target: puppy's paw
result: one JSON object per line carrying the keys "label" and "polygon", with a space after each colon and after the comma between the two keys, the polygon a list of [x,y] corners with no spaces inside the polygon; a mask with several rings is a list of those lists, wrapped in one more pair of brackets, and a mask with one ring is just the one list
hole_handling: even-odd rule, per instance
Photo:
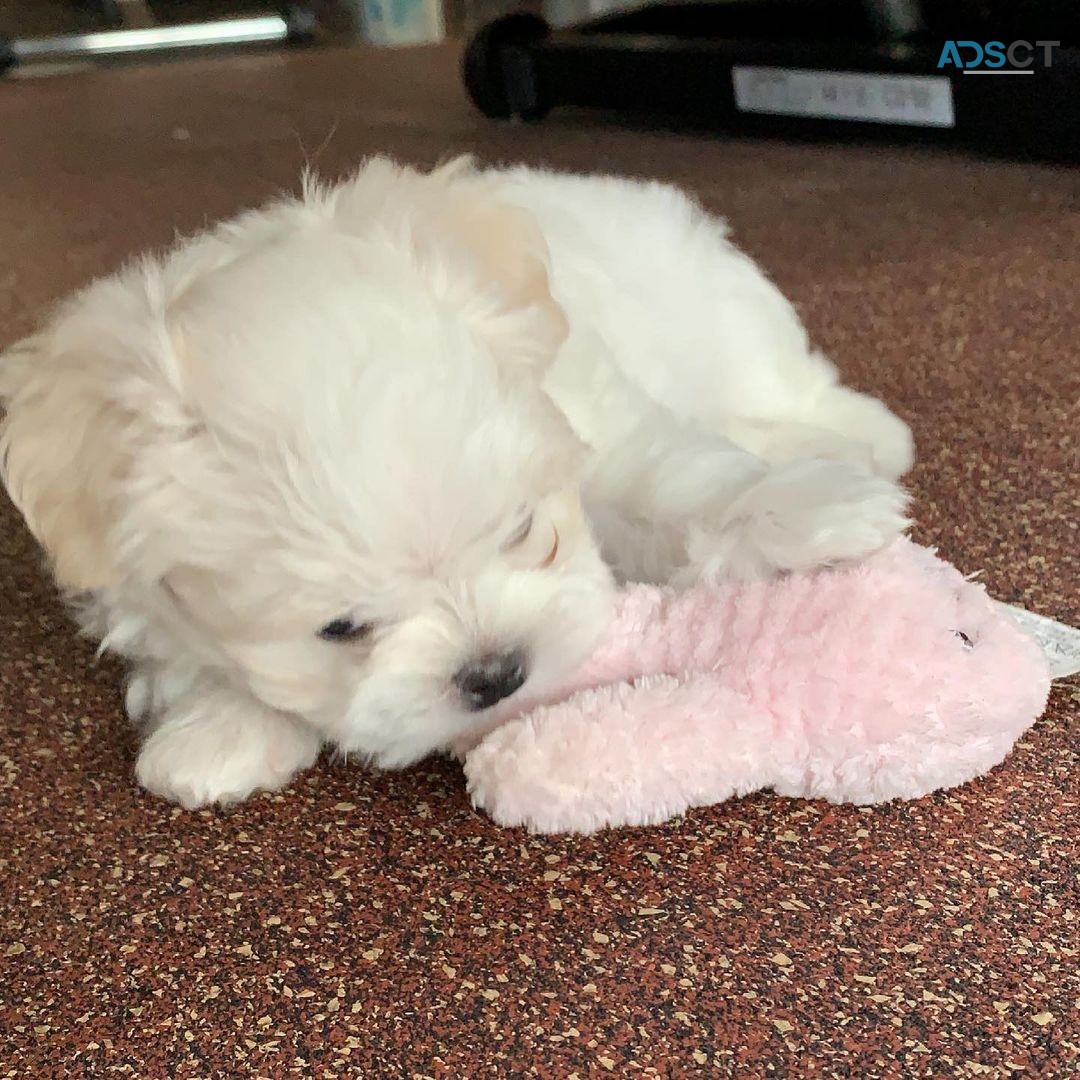
{"label": "puppy's paw", "polygon": [[168,709],[180,698],[191,690],[198,680],[198,670],[180,665],[163,665],[143,661],[129,672],[124,689],[124,709],[129,720],[135,724],[149,724]]}
{"label": "puppy's paw", "polygon": [[126,680],[124,690],[124,709],[128,720],[134,724],[140,724],[149,717],[153,696],[153,677],[148,667],[140,667],[130,672]]}
{"label": "puppy's paw", "polygon": [[813,410],[811,422],[840,434],[845,438],[869,448],[872,456],[871,467],[880,476],[896,480],[911,468],[914,458],[914,446],[912,433],[908,425],[877,399],[843,386],[837,386],[822,396]]}
{"label": "puppy's paw", "polygon": [[866,557],[901,535],[911,523],[906,513],[908,497],[898,484],[850,464],[836,461],[814,460],[777,468],[732,504],[720,525],[693,529],[688,547],[694,577],[748,579],[783,572],[798,572]]}
{"label": "puppy's paw", "polygon": [[320,749],[319,735],[305,725],[230,692],[214,692],[205,696],[188,698],[170,708],[140,750],[136,765],[137,781],[150,792],[191,809],[216,803],[224,805],[242,800],[257,790],[277,790],[286,785],[296,772],[312,765]]}

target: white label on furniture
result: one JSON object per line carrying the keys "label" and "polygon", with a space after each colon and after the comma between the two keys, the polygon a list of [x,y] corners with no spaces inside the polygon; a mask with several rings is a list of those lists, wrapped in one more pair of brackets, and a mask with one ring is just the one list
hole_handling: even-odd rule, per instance
{"label": "white label on furniture", "polygon": [[865,121],[944,128],[955,127],[952,88],[948,77],[838,72],[756,66],[734,66],[732,72],[736,106],[742,112],[805,117]]}
{"label": "white label on furniture", "polygon": [[1063,679],[1080,671],[1080,630],[1012,605],[1002,604],[1019,626],[1039,644],[1047,658],[1053,679]]}

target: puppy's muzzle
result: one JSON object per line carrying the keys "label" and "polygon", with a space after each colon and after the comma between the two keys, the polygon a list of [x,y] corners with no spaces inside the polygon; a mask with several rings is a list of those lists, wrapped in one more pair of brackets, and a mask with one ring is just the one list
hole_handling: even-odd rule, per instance
{"label": "puppy's muzzle", "polygon": [[527,667],[525,655],[520,649],[509,652],[487,654],[463,666],[453,677],[453,681],[460,691],[467,707],[473,711],[482,711],[513,694],[523,685],[527,677]]}

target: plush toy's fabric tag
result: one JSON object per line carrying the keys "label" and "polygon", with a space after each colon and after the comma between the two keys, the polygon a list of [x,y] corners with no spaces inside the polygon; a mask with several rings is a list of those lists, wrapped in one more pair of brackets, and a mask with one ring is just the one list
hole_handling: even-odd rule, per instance
{"label": "plush toy's fabric tag", "polygon": [[1002,604],[1024,631],[1028,633],[1042,649],[1048,660],[1053,680],[1063,679],[1080,671],[1080,630],[1012,605]]}

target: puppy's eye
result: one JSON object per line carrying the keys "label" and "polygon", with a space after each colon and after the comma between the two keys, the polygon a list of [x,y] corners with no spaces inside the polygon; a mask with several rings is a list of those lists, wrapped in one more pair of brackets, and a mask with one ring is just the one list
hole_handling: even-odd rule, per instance
{"label": "puppy's eye", "polygon": [[336,642],[351,642],[361,640],[370,635],[374,627],[374,623],[358,623],[350,617],[344,616],[333,620],[322,627],[318,632],[318,636],[324,640]]}
{"label": "puppy's eye", "polygon": [[554,562],[558,554],[560,541],[557,529],[555,528],[552,545],[547,555],[539,565],[540,569],[545,569],[551,566]]}
{"label": "puppy's eye", "polygon": [[528,538],[531,532],[533,524],[533,514],[530,513],[514,532],[504,545],[504,550],[508,550],[521,544]]}

